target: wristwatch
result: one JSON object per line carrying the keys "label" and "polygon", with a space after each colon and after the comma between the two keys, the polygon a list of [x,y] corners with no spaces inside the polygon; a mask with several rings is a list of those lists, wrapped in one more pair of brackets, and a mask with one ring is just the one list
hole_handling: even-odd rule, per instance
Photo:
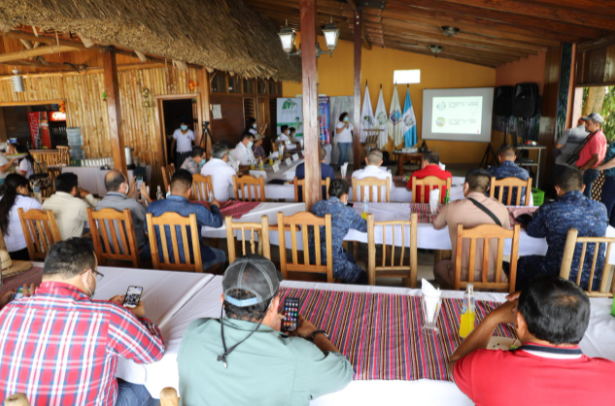
{"label": "wristwatch", "polygon": [[315,337],[319,334],[323,334],[325,337],[329,338],[328,334],[325,331],[321,330],[316,330],[308,336],[304,338],[306,339],[313,342]]}

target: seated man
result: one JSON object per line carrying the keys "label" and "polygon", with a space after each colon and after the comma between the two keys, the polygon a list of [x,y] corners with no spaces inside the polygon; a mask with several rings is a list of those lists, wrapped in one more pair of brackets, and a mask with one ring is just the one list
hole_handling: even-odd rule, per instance
{"label": "seated man", "polygon": [[217,201],[225,202],[234,196],[233,187],[233,176],[236,176],[236,171],[228,164],[229,158],[229,150],[226,144],[222,143],[216,143],[212,148],[212,155],[210,161],[205,164],[201,170],[201,175],[206,176],[211,176],[214,195]]}
{"label": "seated man", "polygon": [[[365,158],[366,166],[364,169],[355,170],[352,174],[352,179],[362,179],[370,177],[374,177],[380,179],[389,179],[389,187],[392,188],[392,174],[386,168],[382,168],[381,166],[383,162],[383,154],[381,150],[377,149],[372,149]],[[384,187],[381,187],[381,201],[386,201],[386,191]],[[377,201],[377,188],[374,186],[374,201]],[[359,201],[359,196],[353,196],[353,201]],[[369,190],[365,189],[364,193],[369,197]]]}
{"label": "seated man", "polygon": [[[526,181],[529,179],[529,175],[528,171],[518,166],[514,163],[517,157],[512,146],[504,144],[498,149],[497,156],[500,166],[490,167],[488,169],[490,175],[498,180],[511,177],[520,179]],[[508,187],[505,187],[502,196],[502,202],[506,204],[508,197]],[[511,199],[511,205],[515,205],[517,196],[517,190],[515,187]],[[525,200],[526,188],[523,188],[520,204],[524,205]],[[496,199],[499,195],[499,187],[496,187],[495,194]]]}
{"label": "seated man", "polygon": [[206,154],[204,149],[200,147],[194,147],[187,158],[186,158],[180,168],[188,171],[192,174],[199,174],[201,169],[206,162]]}
{"label": "seated man", "polygon": [[[584,355],[579,345],[587,329],[590,318],[590,302],[585,293],[571,282],[555,277],[539,277],[519,295],[518,301],[509,301],[490,313],[463,342],[450,358],[449,369],[459,389],[478,405],[607,405],[612,403],[613,392],[611,379],[615,371],[615,362],[601,358],[591,358]],[[485,349],[497,326],[502,323],[513,323],[522,346],[516,350],[506,351]]]}
{"label": "seated man", "polygon": [[[325,163],[326,157],[326,153],[325,149],[321,146],[319,151],[320,155],[321,163],[321,179],[325,179],[329,178],[331,182],[335,177],[335,172],[333,168]],[[298,179],[305,179],[305,163],[301,162],[295,169],[295,177]],[[299,192],[300,201],[304,201],[302,200],[303,194],[301,186]],[[327,188],[323,187],[323,200],[326,196],[326,189]]]}
{"label": "seated man", "polygon": [[145,318],[145,310],[141,301],[135,309],[123,308],[123,296],[115,296],[109,300],[91,300],[98,280],[104,276],[97,270],[96,257],[87,241],[76,237],[53,245],[46,256],[41,283],[33,296],[11,301],[0,312],[0,361],[0,398],[5,398],[14,393],[24,393],[32,405],[88,405],[123,406],[135,404],[142,405],[157,405],[143,385],[132,384],[116,378],[118,355],[143,365],[161,360],[165,349],[161,334],[155,324]]}
{"label": "seated man", "polygon": [[63,241],[73,237],[82,237],[85,223],[88,222],[87,207],[94,207],[98,200],[89,192],[78,187],[78,178],[76,174],[68,172],[57,176],[55,180],[55,186],[56,192],[49,198],[43,202],[41,209],[53,211],[60,234]]}
{"label": "seated man", "polygon": [[[148,208],[147,213],[151,213],[156,217],[168,212],[175,212],[182,216],[187,217],[192,213],[196,214],[199,235],[200,237],[202,227],[205,226],[219,228],[225,223],[219,209],[219,203],[215,200],[211,203],[210,210],[201,204],[189,202],[192,196],[192,175],[187,171],[181,169],[175,172],[171,180],[170,189],[171,194],[165,199],[152,202]],[[226,262],[226,254],[222,250],[204,245],[203,239],[199,238],[201,257],[204,270],[208,269],[217,264]],[[165,230],[170,261],[172,261],[176,254],[173,250],[173,245],[170,230]],[[183,241],[178,234],[178,246],[180,262],[185,264],[187,260],[184,256]],[[163,260],[163,253],[161,243],[159,227],[156,229],[159,255],[161,260]],[[190,250],[192,256],[192,250]]]}
{"label": "seated man", "polygon": [[291,126],[286,125],[282,125],[280,128],[281,132],[276,141],[277,145],[282,145],[288,150],[290,149],[301,148],[301,143],[295,139],[290,133]]}
{"label": "seated man", "polygon": [[[412,181],[414,176],[418,180],[420,180],[430,176],[434,176],[442,180],[452,179],[452,173],[440,168],[440,156],[435,152],[431,151],[424,154],[421,164],[421,169],[412,173],[407,185],[408,190],[412,191]],[[424,202],[429,203],[429,189],[426,185],[424,188],[417,188],[416,192],[417,194],[415,201],[420,202],[423,193],[427,193],[427,197]],[[442,187],[442,194],[440,197],[441,203],[443,203],[447,192],[446,187]]]}
{"label": "seated man", "polygon": [[280,332],[282,318],[278,311],[280,304],[280,283],[282,276],[271,261],[257,254],[237,259],[225,272],[222,283],[223,290],[220,299],[224,312],[219,319],[199,319],[192,322],[185,331],[178,354],[179,388],[183,405],[216,406],[265,404],[269,406],[308,405],[311,400],[325,394],[341,390],[352,380],[353,369],[350,363],[329,340],[325,332],[317,328],[299,315],[297,330],[290,335]]}
{"label": "seated man", "polygon": [[239,162],[240,165],[245,166],[249,166],[253,162],[255,162],[255,158],[252,149],[254,135],[250,133],[244,133],[242,136],[241,141],[238,143],[233,151],[232,155],[235,160]]}
{"label": "seated man", "polygon": [[[519,258],[517,270],[516,283],[517,291],[527,288],[533,278],[539,275],[559,275],[568,232],[572,228],[578,229],[580,237],[604,237],[608,224],[608,218],[606,208],[603,203],[588,198],[582,194],[585,187],[581,173],[577,170],[572,168],[565,168],[558,173],[555,178],[555,189],[558,197],[556,201],[541,206],[526,229],[528,235],[537,238],[546,238],[548,245],[546,256],[531,255]],[[581,280],[581,285],[585,290],[588,286],[590,271],[595,245],[588,243]],[[576,280],[579,267],[582,248],[582,244],[577,244],[571,268],[570,279]],[[594,278],[594,286],[600,282],[604,258],[604,245],[600,245]]]}
{"label": "seated man", "polygon": [[[311,208],[311,212],[317,216],[323,217],[327,214],[331,214],[331,222],[333,270],[334,277],[344,283],[361,284],[367,284],[367,273],[355,263],[355,259],[351,253],[344,250],[342,243],[344,238],[351,228],[363,232],[367,232],[367,224],[365,219],[352,208],[347,206],[349,186],[345,180],[335,179],[331,183],[329,189],[329,199],[316,202]],[[313,229],[309,229],[310,251],[310,262],[315,263],[315,257]],[[327,245],[324,237],[325,233],[324,227],[321,227],[320,235],[321,241],[321,258],[326,258]]]}
{"label": "seated man", "polygon": [[[139,194],[136,189],[136,181],[129,186],[128,181],[122,172],[111,170],[105,176],[105,187],[107,191],[107,195],[95,204],[96,211],[106,208],[114,209],[121,212],[126,208],[130,210],[138,249],[141,259],[147,261],[152,260],[147,237],[145,232],[146,212],[147,210],[145,206],[137,201],[135,197]],[[141,187],[140,195],[149,201],[147,190],[144,182]],[[107,223],[107,233],[110,243],[113,244],[110,228]],[[122,240],[118,229],[116,229],[119,245]],[[126,247],[121,247],[123,253]]]}
{"label": "seated man", "polygon": [[[433,222],[434,228],[438,230],[448,226],[452,249],[452,259],[445,259],[436,263],[434,267],[434,274],[436,281],[440,283],[441,289],[450,289],[454,288],[455,272],[455,263],[457,243],[457,232],[458,224],[462,224],[466,228],[471,228],[484,224],[497,224],[505,228],[510,228],[509,213],[505,206],[495,199],[485,196],[490,184],[490,175],[485,169],[477,168],[469,171],[466,176],[463,191],[466,199],[453,201],[443,207]],[[469,239],[463,245],[461,273],[461,280],[468,280],[469,254]],[[482,276],[482,266],[483,244],[477,244],[476,251],[475,280],[480,280]],[[490,244],[489,265],[491,269],[489,281],[494,281],[495,275],[495,263],[497,256],[497,244]],[[502,277],[503,281],[507,280],[503,272]]]}

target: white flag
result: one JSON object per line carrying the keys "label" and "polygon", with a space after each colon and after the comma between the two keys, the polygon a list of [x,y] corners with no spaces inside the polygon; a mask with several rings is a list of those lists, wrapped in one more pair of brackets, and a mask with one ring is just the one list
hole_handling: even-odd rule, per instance
{"label": "white flag", "polygon": [[361,116],[361,143],[366,143],[366,135],[365,130],[369,130],[374,128],[374,115],[370,97],[369,90],[367,84],[366,85]]}
{"label": "white flag", "polygon": [[396,84],[394,86],[394,91],[392,97],[389,114],[388,136],[394,140],[394,145],[397,146],[403,142],[402,121],[401,122],[402,114],[401,108],[400,106],[398,93]]}
{"label": "white flag", "polygon": [[374,128],[384,130],[380,132],[379,143],[379,148],[381,149],[387,144],[388,140],[388,133],[387,135],[389,121],[385,106],[383,96],[382,89],[381,87],[375,114],[375,119]]}

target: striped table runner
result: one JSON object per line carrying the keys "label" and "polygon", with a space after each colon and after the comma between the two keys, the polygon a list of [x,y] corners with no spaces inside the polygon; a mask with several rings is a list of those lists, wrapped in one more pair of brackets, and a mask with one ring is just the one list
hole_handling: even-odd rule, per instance
{"label": "striped table runner", "polygon": [[24,284],[29,284],[33,283],[38,284],[41,282],[43,268],[39,267],[33,267],[27,271],[16,276],[11,277],[2,279],[2,285],[0,285],[0,293],[4,292],[11,289],[15,290]]}
{"label": "striped table runner", "polygon": [[[433,219],[435,218],[435,215],[432,215],[429,203],[410,203],[411,213],[417,213],[419,223],[433,223]],[[443,205],[438,205],[438,212],[439,213]]]}
{"label": "striped table runner", "polygon": [[[447,361],[462,341],[458,335],[461,306],[461,300],[453,299],[444,299],[438,325],[440,333],[436,338],[421,333],[421,296],[343,292],[281,288],[282,297],[299,297],[301,304],[300,312],[318,328],[329,332],[332,341],[354,366],[354,380],[415,380],[419,379],[452,380],[448,373]],[[477,323],[499,304],[491,302],[477,301]],[[499,325],[494,335],[517,338],[512,326]]]}
{"label": "striped table runner", "polygon": [[[243,215],[248,213],[255,208],[262,202],[258,201],[250,202],[234,201],[230,200],[220,204],[220,210],[223,217],[227,216],[231,216],[235,219],[240,219]],[[198,203],[204,206],[209,209],[210,207],[208,202],[202,201],[196,201],[193,203]]]}

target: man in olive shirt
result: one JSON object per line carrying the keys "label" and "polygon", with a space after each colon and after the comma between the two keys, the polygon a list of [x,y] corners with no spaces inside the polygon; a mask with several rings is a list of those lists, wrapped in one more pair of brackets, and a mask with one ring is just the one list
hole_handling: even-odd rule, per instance
{"label": "man in olive shirt", "polygon": [[282,277],[271,261],[259,255],[250,255],[237,260],[225,271],[221,299],[226,316],[219,319],[199,319],[192,322],[185,332],[178,355],[181,400],[183,405],[260,405],[277,406],[308,405],[311,399],[343,389],[352,379],[353,370],[350,363],[329,340],[325,333],[300,316],[298,328],[292,337],[280,332],[282,317],[277,311],[280,304],[279,287]]}

